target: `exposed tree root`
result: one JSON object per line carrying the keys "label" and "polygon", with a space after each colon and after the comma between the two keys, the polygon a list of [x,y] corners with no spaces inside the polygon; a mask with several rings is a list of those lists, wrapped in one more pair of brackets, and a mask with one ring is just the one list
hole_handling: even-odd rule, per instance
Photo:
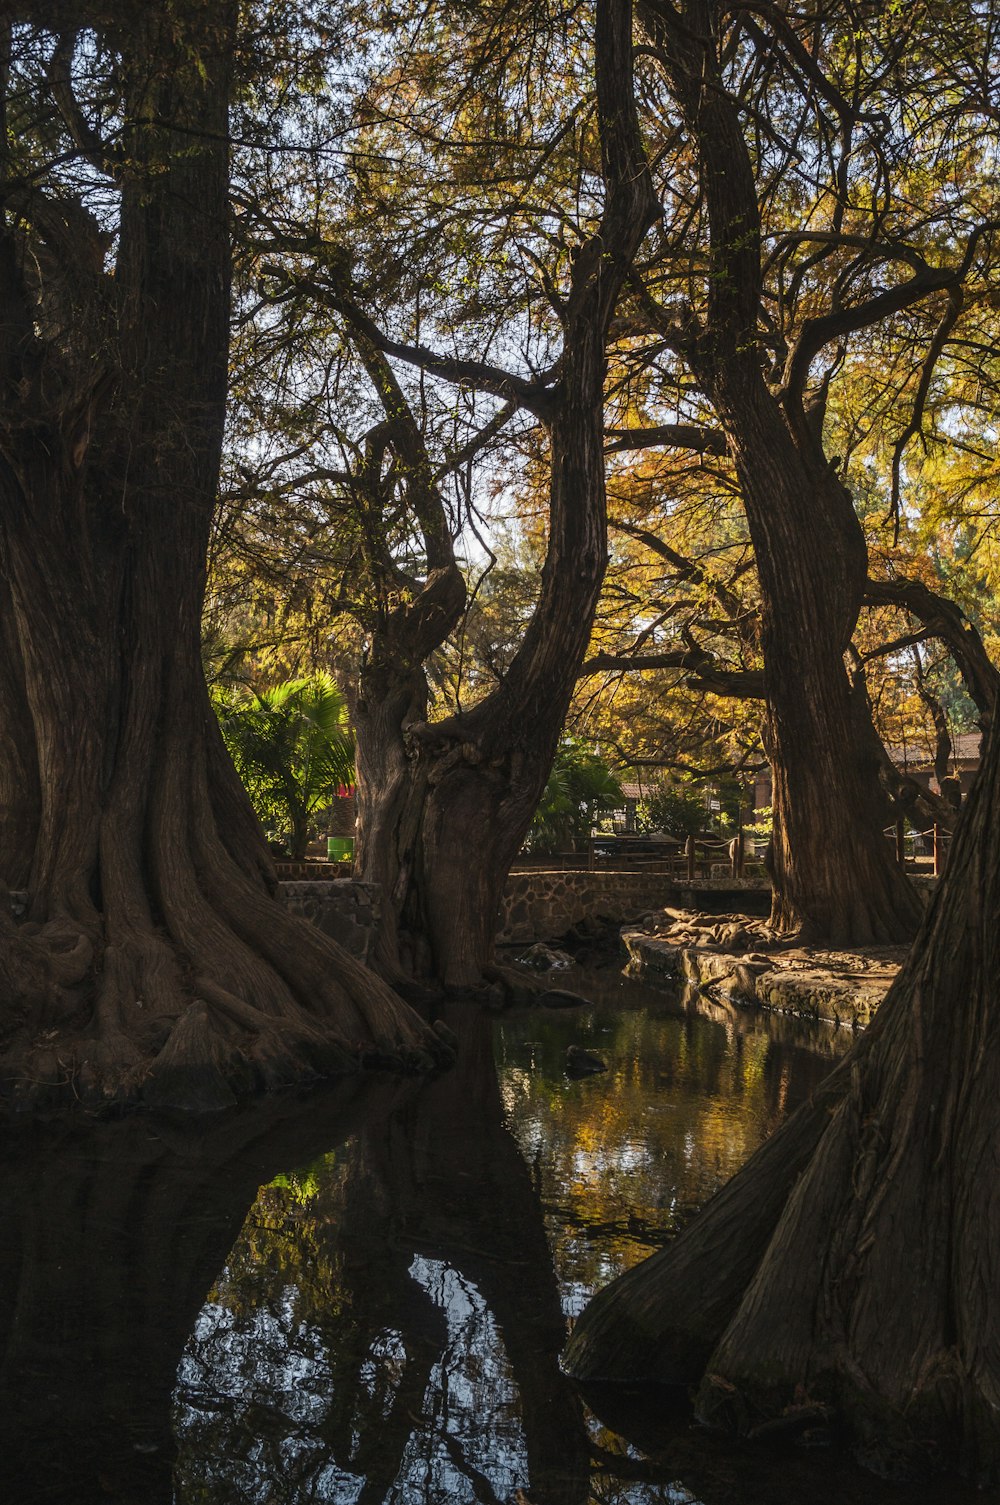
{"label": "exposed tree root", "polygon": [[[141,930],[108,914],[96,938],[90,928],[68,919],[16,927],[7,919],[0,933],[0,994],[5,1006],[0,1048],[0,1101],[15,1109],[58,1109],[76,1102],[89,1109],[152,1106],[204,1113],[224,1108],[253,1093],[369,1067],[421,1072],[450,1061],[453,1049],[386,986],[328,939],[259,891],[244,893],[238,932],[201,897],[200,912],[173,913],[171,926]],[[256,955],[249,944],[255,928],[260,939]]]}

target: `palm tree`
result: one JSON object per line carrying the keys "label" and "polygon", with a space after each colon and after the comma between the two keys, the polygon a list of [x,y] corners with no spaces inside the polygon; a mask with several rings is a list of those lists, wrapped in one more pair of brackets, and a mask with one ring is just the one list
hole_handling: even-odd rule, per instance
{"label": "palm tree", "polygon": [[546,855],[584,845],[598,816],[620,807],[624,798],[621,783],[596,752],[572,738],[566,738],[560,745],[525,843],[530,852]]}
{"label": "palm tree", "polygon": [[216,704],[223,736],[262,823],[277,828],[286,838],[292,858],[304,857],[313,815],[329,803],[339,786],[354,784],[354,742],[349,728],[345,699],[329,674],[319,672],[308,677],[289,680],[262,692],[247,688],[217,693]]}

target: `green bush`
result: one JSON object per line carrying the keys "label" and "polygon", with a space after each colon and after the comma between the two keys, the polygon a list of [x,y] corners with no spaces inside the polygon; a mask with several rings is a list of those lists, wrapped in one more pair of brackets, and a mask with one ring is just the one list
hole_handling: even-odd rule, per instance
{"label": "green bush", "polygon": [[577,848],[585,844],[598,817],[622,806],[624,798],[620,782],[597,752],[574,739],[566,739],[560,747],[525,843],[525,849],[536,855],[546,855]]}
{"label": "green bush", "polygon": [[681,839],[704,832],[707,821],[704,793],[690,786],[664,784],[649,792],[641,802],[637,814],[637,828],[642,831],[658,831]]}
{"label": "green bush", "polygon": [[217,692],[213,701],[225,741],[262,825],[281,834],[293,859],[304,856],[314,816],[331,802],[339,786],[355,782],[353,741],[348,724],[345,700],[330,675],[321,672],[307,678],[290,680],[260,693],[244,687]]}

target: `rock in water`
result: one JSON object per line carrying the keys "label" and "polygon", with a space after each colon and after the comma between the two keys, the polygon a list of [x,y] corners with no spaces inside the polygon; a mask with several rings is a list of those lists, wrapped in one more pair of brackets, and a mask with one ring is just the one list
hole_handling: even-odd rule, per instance
{"label": "rock in water", "polygon": [[607,1070],[607,1063],[595,1054],[575,1045],[567,1047],[565,1073],[572,1077],[580,1077],[600,1073]]}
{"label": "rock in water", "polygon": [[573,958],[566,953],[539,941],[532,946],[518,958],[519,964],[541,971],[566,968],[573,966]]}
{"label": "rock in water", "polygon": [[548,989],[538,995],[537,1000],[538,1005],[551,1008],[573,1008],[590,1005],[591,1000],[568,990],[554,989]]}

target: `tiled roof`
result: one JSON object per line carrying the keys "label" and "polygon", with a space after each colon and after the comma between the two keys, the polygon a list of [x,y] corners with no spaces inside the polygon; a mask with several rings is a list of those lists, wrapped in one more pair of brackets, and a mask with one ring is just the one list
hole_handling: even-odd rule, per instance
{"label": "tiled roof", "polygon": [[[915,767],[934,765],[934,746],[928,737],[905,745],[889,746],[887,750],[894,763]],[[951,760],[966,762],[973,762],[979,759],[982,733],[977,731],[954,735],[952,742]]]}

